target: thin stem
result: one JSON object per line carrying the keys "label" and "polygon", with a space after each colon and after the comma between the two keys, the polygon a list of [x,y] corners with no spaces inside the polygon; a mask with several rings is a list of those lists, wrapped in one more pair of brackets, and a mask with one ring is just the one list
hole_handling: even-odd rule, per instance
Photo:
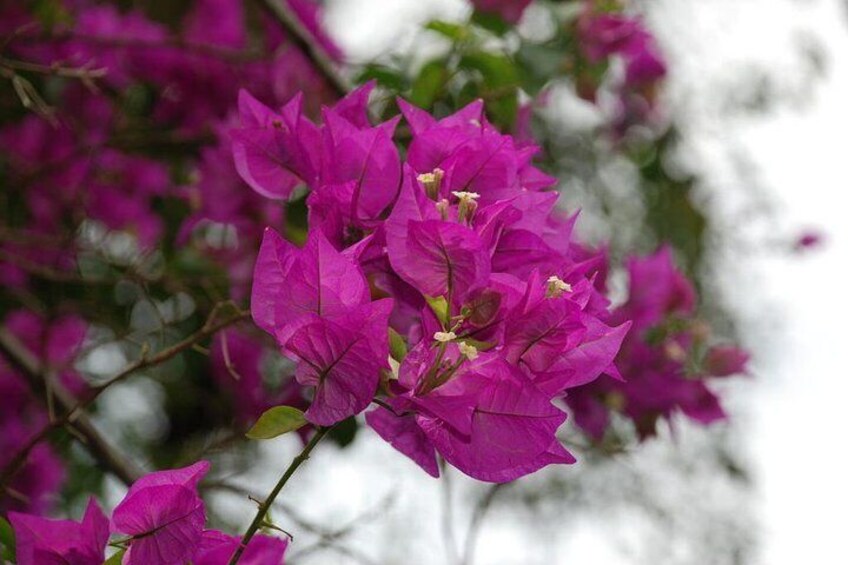
{"label": "thin stem", "polygon": [[107,68],[92,68],[87,66],[77,67],[71,67],[63,66],[59,64],[45,65],[34,63],[27,61],[16,60],[0,57],[0,65],[9,69],[30,72],[47,75],[54,75],[60,77],[78,79],[85,81],[89,81],[96,78],[101,78],[107,74]]}
{"label": "thin stem", "polygon": [[260,504],[256,515],[243,536],[239,545],[229,562],[228,565],[235,565],[239,560],[252,538],[261,526],[264,521],[268,511],[271,507],[279,493],[298,468],[309,458],[310,454],[315,447],[331,429],[330,427],[319,427],[316,432],[303,449],[293,460],[280,479],[264,501]]}

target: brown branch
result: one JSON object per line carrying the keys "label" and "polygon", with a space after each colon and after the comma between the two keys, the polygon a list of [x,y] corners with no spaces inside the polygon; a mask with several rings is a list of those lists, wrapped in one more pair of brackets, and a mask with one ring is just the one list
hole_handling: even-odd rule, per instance
{"label": "brown branch", "polygon": [[18,42],[29,44],[47,40],[64,41],[70,40],[87,43],[94,46],[101,47],[140,49],[152,49],[173,48],[199,55],[212,57],[231,63],[245,63],[262,60],[266,54],[258,50],[251,51],[228,48],[214,45],[187,41],[178,37],[165,38],[158,40],[147,40],[135,38],[128,38],[104,37],[85,34],[70,30],[60,32],[46,31],[41,33],[23,34],[18,35]]}
{"label": "brown branch", "polygon": [[[79,431],[87,441],[85,447],[111,472],[128,485],[143,473],[127,458],[106,442],[91,423],[84,411],[109,387],[124,380],[139,371],[165,362],[213,335],[220,330],[247,318],[250,313],[240,310],[222,320],[214,319],[220,308],[218,304],[200,330],[179,342],[148,357],[146,351],[142,351],[142,356],[102,384],[92,387],[85,396],[78,401],[55,381],[50,383],[57,402],[64,413],[47,424],[21,449],[0,474],[0,486],[5,485],[20,469],[26,461],[30,452],[37,444],[46,439],[53,430],[69,425]],[[41,388],[49,377],[39,361],[6,328],[0,328],[0,350],[27,378],[37,388]]]}
{"label": "brown branch", "polygon": [[334,63],[308,30],[303,26],[297,18],[289,9],[286,3],[279,0],[257,0],[269,13],[275,17],[288,34],[292,42],[303,51],[317,69],[324,77],[339,97],[343,97],[352,90],[352,85],[338,72]]}
{"label": "brown branch", "polygon": [[33,73],[81,80],[88,85],[95,79],[106,76],[107,72],[107,68],[92,68],[87,65],[76,67],[65,66],[57,62],[47,65],[0,57],[0,66],[15,71],[33,72]]}
{"label": "brown branch", "polygon": [[71,416],[77,403],[73,395],[56,380],[42,365],[40,361],[10,332],[5,328],[0,328],[0,351],[26,378],[32,388],[40,392],[46,392],[65,413],[63,417],[54,418],[37,433],[30,440],[7,465],[0,476],[0,486],[5,486],[23,466],[31,450],[53,430],[68,425],[72,426],[82,438],[81,442],[102,465],[126,484],[130,484],[144,473],[134,462],[116,451],[100,433],[92,423],[86,414],[78,414],[71,424]]}

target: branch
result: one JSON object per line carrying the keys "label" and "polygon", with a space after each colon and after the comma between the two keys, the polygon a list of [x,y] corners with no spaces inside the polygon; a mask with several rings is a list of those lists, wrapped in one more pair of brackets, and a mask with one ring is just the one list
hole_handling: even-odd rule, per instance
{"label": "branch", "polygon": [[0,57],[0,66],[16,71],[32,72],[38,74],[49,75],[80,80],[87,85],[93,84],[93,80],[107,75],[107,68],[91,68],[88,64],[80,67],[75,67],[65,66],[57,62],[50,65],[44,65],[27,61],[17,60]]}
{"label": "branch", "polygon": [[58,125],[58,121],[55,116],[55,109],[49,105],[31,82],[19,73],[20,71],[78,80],[91,91],[97,91],[95,80],[103,77],[106,73],[106,69],[93,69],[88,66],[78,67],[70,67],[64,66],[57,62],[51,65],[43,65],[26,61],[10,59],[0,56],[0,76],[9,79],[21,103],[25,108],[33,111],[48,120],[54,127]]}
{"label": "branch", "polygon": [[315,40],[311,33],[303,26],[295,15],[291,13],[284,0],[257,0],[262,6],[276,18],[290,37],[291,41],[302,50],[335,91],[340,98],[351,92],[352,87],[345,77],[338,73],[334,63]]}
{"label": "branch", "polygon": [[[70,423],[70,417],[76,404],[75,398],[60,382],[47,373],[37,358],[10,332],[5,328],[0,328],[0,351],[26,378],[33,389],[46,390],[48,395],[54,397],[56,403],[66,415],[61,418],[55,418],[42,428],[16,455],[4,469],[0,479],[0,486],[5,486],[21,468],[26,461],[31,450],[47,436],[49,432]],[[143,470],[109,444],[92,423],[86,414],[79,414],[71,426],[79,435],[74,434],[100,463],[128,486],[143,474]]]}
{"label": "branch", "polygon": [[93,35],[89,35],[71,30],[64,30],[60,32],[42,30],[27,35],[23,32],[19,34],[17,41],[28,44],[38,43],[45,40],[68,41],[83,42],[101,48],[157,49],[164,48],[172,48],[199,55],[213,57],[229,63],[240,64],[261,60],[266,55],[260,50],[250,51],[223,47],[202,43],[190,42],[178,37],[172,37],[155,40],[148,40],[125,37],[104,37]]}
{"label": "branch", "polygon": [[273,504],[277,496],[288,481],[295,472],[309,457],[311,452],[331,428],[327,427],[319,427],[314,435],[299,454],[293,460],[264,502],[261,503],[253,520],[243,536],[238,547],[228,563],[228,565],[236,565],[253,537],[264,521],[267,513]]}
{"label": "branch", "polygon": [[[141,358],[126,367],[104,383],[91,388],[87,395],[78,401],[57,382],[51,383],[56,399],[64,414],[47,423],[0,473],[0,486],[6,484],[25,463],[31,450],[54,430],[70,424],[81,433],[88,443],[83,444],[107,469],[128,485],[144,473],[107,443],[91,423],[84,411],[109,387],[124,380],[139,371],[163,363],[213,335],[220,330],[247,318],[250,313],[239,310],[233,315],[216,322],[215,317],[220,308],[218,304],[202,328],[190,336],[150,357],[143,351]],[[41,364],[7,329],[0,327],[0,350],[38,389],[49,378]]]}

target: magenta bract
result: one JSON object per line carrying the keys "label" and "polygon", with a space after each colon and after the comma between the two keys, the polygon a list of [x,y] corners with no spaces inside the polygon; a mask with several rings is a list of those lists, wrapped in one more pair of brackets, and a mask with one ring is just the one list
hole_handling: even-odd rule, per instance
{"label": "magenta bract", "polygon": [[124,561],[125,565],[181,565],[194,559],[199,549],[205,522],[205,510],[203,502],[197,493],[197,484],[209,469],[209,462],[201,461],[188,467],[173,470],[150,473],[134,483],[124,499],[114,510],[111,522],[111,531],[132,537]]}
{"label": "magenta bract", "polygon": [[18,565],[58,565],[62,564],[81,565],[102,565],[105,558],[105,550],[109,535],[109,521],[94,500],[90,499],[84,516],[81,523],[68,520],[52,520],[14,512],[9,513],[9,519],[15,531]]}

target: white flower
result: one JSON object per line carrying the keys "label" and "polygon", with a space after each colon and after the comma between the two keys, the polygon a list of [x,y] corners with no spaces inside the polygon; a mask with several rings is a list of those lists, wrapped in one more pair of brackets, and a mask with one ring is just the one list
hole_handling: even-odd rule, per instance
{"label": "white flower", "polygon": [[390,355],[388,357],[388,363],[391,370],[392,378],[396,380],[399,378],[399,374],[400,362],[396,360]]}
{"label": "white flower", "polygon": [[556,276],[552,276],[547,279],[548,284],[547,289],[546,296],[550,298],[557,298],[564,292],[572,292],[572,286]]}
{"label": "white flower", "polygon": [[441,343],[447,343],[456,339],[457,335],[453,332],[437,332],[433,335],[433,339]]}
{"label": "white flower", "polygon": [[461,201],[475,201],[480,198],[480,194],[475,192],[461,191],[452,191],[452,195],[459,199]]}
{"label": "white flower", "polygon": [[478,357],[479,353],[476,347],[470,344],[463,342],[459,342],[459,349],[462,355],[464,355],[468,360],[473,361]]}

